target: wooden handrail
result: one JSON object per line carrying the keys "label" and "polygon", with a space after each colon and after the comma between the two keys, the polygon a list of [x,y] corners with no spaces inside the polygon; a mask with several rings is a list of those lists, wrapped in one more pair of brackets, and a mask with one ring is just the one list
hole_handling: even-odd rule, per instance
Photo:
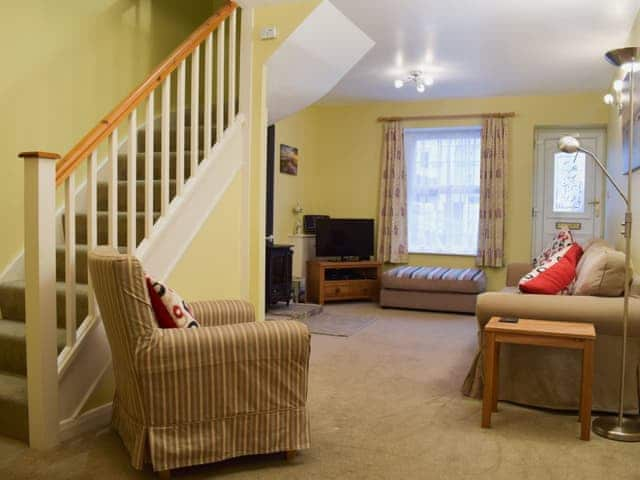
{"label": "wooden handrail", "polygon": [[120,123],[128,114],[132,111],[176,69],[184,59],[188,57],[207,37],[214,30],[237,9],[238,5],[233,1],[228,1],[228,3],[209,18],[199,27],[128,96],[77,144],[66,154],[56,167],[56,185],[62,184],[66,179],[97,147]]}

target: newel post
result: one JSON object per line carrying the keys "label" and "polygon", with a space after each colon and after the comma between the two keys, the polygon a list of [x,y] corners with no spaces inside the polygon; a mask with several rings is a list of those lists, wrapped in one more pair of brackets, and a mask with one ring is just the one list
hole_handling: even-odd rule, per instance
{"label": "newel post", "polygon": [[56,237],[55,220],[56,198],[56,160],[61,157],[56,154],[41,152],[23,152],[18,156],[24,160],[24,218],[25,272],[26,290],[25,295],[29,439],[30,447],[38,449],[47,449],[57,445],[59,428],[58,395],[56,288]]}

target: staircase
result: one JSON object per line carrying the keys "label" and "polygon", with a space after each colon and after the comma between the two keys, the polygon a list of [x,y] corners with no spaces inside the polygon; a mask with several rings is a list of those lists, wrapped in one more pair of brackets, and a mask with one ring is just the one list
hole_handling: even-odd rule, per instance
{"label": "staircase", "polygon": [[[25,253],[22,279],[0,282],[0,433],[45,449],[58,443],[62,424],[65,428],[79,418],[83,406],[111,361],[87,269],[87,253],[99,245],[109,245],[139,257],[151,274],[162,279],[168,275],[248,156],[250,149],[250,125],[246,119],[250,102],[250,53],[236,44],[251,45],[251,15],[238,16],[238,6],[230,1],[198,28],[179,48],[53,167],[57,155],[34,151],[19,155],[25,159]],[[56,212],[56,187],[63,188],[64,200],[61,210]],[[76,189],[76,177],[84,182]]]}
{"label": "staircase", "polygon": [[[28,442],[27,380],[25,322],[25,280],[0,283],[0,433],[19,440]],[[75,217],[76,239],[76,326],[80,326],[88,316],[87,213],[77,213]],[[56,306],[57,330],[56,341],[58,353],[63,352],[66,337],[65,258],[65,244],[59,244],[56,249]],[[127,143],[119,148],[118,159],[118,246],[124,254],[127,235]],[[109,184],[101,180],[97,185],[97,245],[109,245],[108,232]],[[176,112],[171,113],[170,170],[170,200],[174,200],[176,192],[177,152],[175,124]],[[153,216],[156,221],[160,216],[161,164],[161,153],[155,153],[153,160]],[[137,245],[144,237],[145,181],[136,181]],[[145,155],[146,133],[143,125],[138,131],[137,139],[138,151],[136,157],[137,178],[145,178]],[[154,128],[155,149],[160,150],[161,129],[160,122],[155,121]],[[191,138],[190,125],[191,113],[188,109],[185,114],[185,139]],[[184,163],[185,181],[192,177],[189,156],[185,155]],[[204,145],[204,128],[198,127],[198,145]],[[198,153],[199,164],[204,158],[204,153],[201,149]],[[216,125],[212,123],[211,134],[215,137]],[[187,140],[185,147],[190,153],[191,141]],[[201,113],[200,123],[205,117]]]}

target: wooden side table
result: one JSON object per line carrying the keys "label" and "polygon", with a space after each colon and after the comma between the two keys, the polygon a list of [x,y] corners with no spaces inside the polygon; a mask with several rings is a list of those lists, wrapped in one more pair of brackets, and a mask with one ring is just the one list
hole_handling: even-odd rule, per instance
{"label": "wooden side table", "polygon": [[500,317],[493,317],[486,325],[484,331],[485,350],[484,355],[484,383],[482,417],[482,428],[489,428],[491,424],[491,418],[492,412],[497,412],[500,344],[504,343],[541,346],[582,350],[583,354],[579,418],[581,422],[581,439],[586,441],[590,440],[591,419],[594,343],[596,336],[594,325],[587,323],[576,323],[521,319],[516,323],[510,323],[500,322]]}

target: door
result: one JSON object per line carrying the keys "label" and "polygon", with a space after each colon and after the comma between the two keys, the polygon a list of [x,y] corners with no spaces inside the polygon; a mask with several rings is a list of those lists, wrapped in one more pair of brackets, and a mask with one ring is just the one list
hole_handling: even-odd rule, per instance
{"label": "door", "polygon": [[603,182],[604,176],[592,158],[581,152],[574,154],[563,153],[558,150],[557,143],[562,136],[569,135],[576,137],[584,148],[594,152],[606,165],[605,152],[606,131],[601,129],[562,128],[564,129],[543,129],[536,132],[533,214],[533,229],[532,256],[536,257],[552,239],[557,231],[563,228],[569,228],[578,242],[582,244],[594,238],[601,237],[603,225],[602,216],[604,211]]}

